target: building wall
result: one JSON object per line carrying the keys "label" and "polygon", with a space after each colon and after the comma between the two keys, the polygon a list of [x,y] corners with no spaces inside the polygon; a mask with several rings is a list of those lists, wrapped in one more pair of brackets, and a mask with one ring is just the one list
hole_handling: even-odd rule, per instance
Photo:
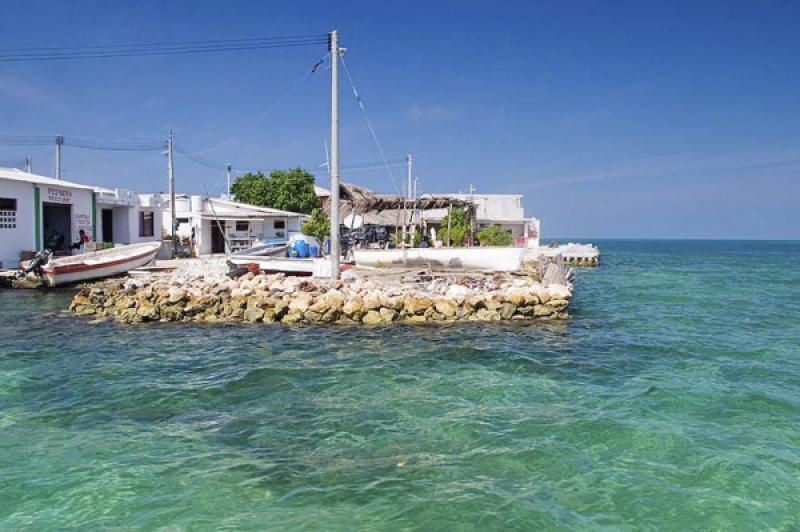
{"label": "building wall", "polygon": [[16,268],[19,262],[21,252],[27,250],[34,250],[35,246],[34,197],[34,186],[30,183],[0,180],[0,197],[15,199],[17,203],[16,228],[0,228],[0,268]]}
{"label": "building wall", "polygon": [[40,233],[43,232],[43,207],[45,203],[55,203],[71,206],[70,224],[71,234],[63,236],[70,242],[78,242],[78,230],[84,229],[91,238],[93,234],[93,192],[90,190],[48,185],[35,185],[28,182],[0,179],[0,197],[17,199],[16,228],[0,228],[0,262],[3,268],[16,268],[20,260],[20,254],[24,251],[38,251],[37,246],[43,245],[43,235],[36,235],[36,212],[35,189],[39,189],[38,221]]}

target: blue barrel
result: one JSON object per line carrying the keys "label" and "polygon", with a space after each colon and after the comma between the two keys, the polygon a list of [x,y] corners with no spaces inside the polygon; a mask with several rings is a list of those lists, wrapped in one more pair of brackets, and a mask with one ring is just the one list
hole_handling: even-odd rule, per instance
{"label": "blue barrel", "polygon": [[314,257],[318,257],[319,255],[319,251],[317,246],[312,244],[308,246],[309,252],[309,256]]}
{"label": "blue barrel", "polygon": [[301,240],[297,241],[295,245],[298,252],[298,256],[302,258],[304,258],[308,257],[308,246],[306,242]]}

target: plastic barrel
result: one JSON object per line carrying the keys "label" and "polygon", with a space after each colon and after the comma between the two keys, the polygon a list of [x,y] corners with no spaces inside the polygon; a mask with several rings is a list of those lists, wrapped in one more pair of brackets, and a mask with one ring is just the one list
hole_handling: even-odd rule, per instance
{"label": "plastic barrel", "polygon": [[318,257],[319,253],[318,247],[317,246],[312,244],[308,246],[309,254],[310,257]]}

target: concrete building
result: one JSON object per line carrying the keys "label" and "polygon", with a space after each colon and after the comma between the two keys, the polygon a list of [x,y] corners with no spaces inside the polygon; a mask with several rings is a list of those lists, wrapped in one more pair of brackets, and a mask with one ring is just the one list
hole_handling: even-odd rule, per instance
{"label": "concrete building", "polygon": [[160,195],[146,194],[138,194],[125,189],[107,189],[95,186],[95,193],[97,209],[96,219],[97,223],[96,238],[98,242],[122,244],[131,244],[152,241],[161,241],[162,235],[163,203]]}
{"label": "concrete building", "polygon": [[[508,231],[514,238],[517,245],[533,247],[539,245],[540,231],[540,223],[537,218],[526,217],[522,203],[523,195],[517,194],[477,194],[447,193],[449,194],[433,194],[437,197],[450,197],[456,199],[471,201],[476,204],[476,233],[492,225],[497,225]],[[447,209],[436,209],[432,210],[422,211],[422,219],[428,228],[432,227],[438,229],[447,214]]]}
{"label": "concrete building", "polygon": [[91,238],[95,239],[96,225],[95,191],[93,187],[29,173],[16,169],[0,168],[0,267],[14,269],[18,267],[23,252],[35,252],[47,247],[60,254],[68,253],[70,244],[79,241],[79,230],[83,229]]}
{"label": "concrete building", "polygon": [[[236,252],[247,248],[262,240],[288,237],[289,233],[300,231],[300,226],[308,219],[307,215],[236,202],[225,198],[209,198],[197,195],[188,195],[182,194],[176,196],[177,233],[183,242],[192,242],[195,252],[200,255],[216,253]],[[163,196],[164,205],[163,216],[163,226],[165,233],[169,233],[171,225],[171,213],[169,196]]]}

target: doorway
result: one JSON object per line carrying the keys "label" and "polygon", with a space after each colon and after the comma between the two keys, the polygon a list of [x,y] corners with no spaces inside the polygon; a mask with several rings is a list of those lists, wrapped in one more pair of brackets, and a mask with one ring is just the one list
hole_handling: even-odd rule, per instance
{"label": "doorway", "polygon": [[113,242],[113,209],[102,209],[101,215],[102,233],[102,242]]}
{"label": "doorway", "polygon": [[226,252],[225,239],[223,232],[220,226],[224,227],[225,221],[211,220],[211,252],[215,254],[224,253]]}
{"label": "doorway", "polygon": [[72,243],[71,210],[71,205],[67,204],[63,204],[43,203],[43,241],[45,249],[50,249],[55,255],[63,255],[69,253],[69,248]]}

